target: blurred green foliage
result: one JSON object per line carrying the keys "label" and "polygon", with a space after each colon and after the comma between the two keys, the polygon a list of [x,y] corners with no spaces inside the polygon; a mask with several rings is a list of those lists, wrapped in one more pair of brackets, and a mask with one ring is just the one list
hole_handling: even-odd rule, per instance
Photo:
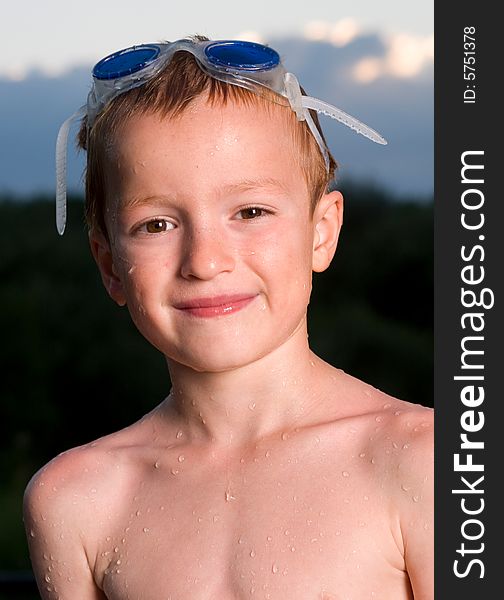
{"label": "blurred green foliage", "polygon": [[[118,309],[104,291],[88,247],[81,200],[74,198],[69,202],[69,224],[62,239],[55,233],[53,200],[37,198],[30,202],[0,200],[0,271],[1,389],[0,506],[0,571],[30,568],[21,520],[21,495],[31,475],[57,453],[128,425],[153,408],[168,393],[170,385],[164,358],[142,338],[130,321],[127,309]],[[433,332],[433,209],[432,202],[388,201],[386,195],[377,189],[347,186],[344,225],[334,263],[325,273],[314,275],[314,288],[309,309],[310,344],[313,350],[327,361],[393,395],[424,405],[432,406]]]}

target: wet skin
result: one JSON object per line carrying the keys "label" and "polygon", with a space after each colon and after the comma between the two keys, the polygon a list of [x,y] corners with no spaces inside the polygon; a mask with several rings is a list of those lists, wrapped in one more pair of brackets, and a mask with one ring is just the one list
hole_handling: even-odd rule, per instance
{"label": "wet skin", "polygon": [[110,243],[94,231],[90,244],[108,293],[120,305],[126,304],[137,327],[166,357],[172,384],[171,393],[157,408],[131,427],[58,456],[32,479],[25,497],[25,518],[32,560],[43,598],[190,600],[262,598],[298,600],[432,599],[432,410],[392,398],[320,360],[308,347],[306,319],[312,272],[327,269],[335,251],[342,220],[342,197],[337,191],[323,196],[311,218],[307,191],[281,107],[269,110],[233,105],[211,108],[200,98],[180,119],[170,120],[147,114],[126,124],[116,142],[108,173],[108,220]]}

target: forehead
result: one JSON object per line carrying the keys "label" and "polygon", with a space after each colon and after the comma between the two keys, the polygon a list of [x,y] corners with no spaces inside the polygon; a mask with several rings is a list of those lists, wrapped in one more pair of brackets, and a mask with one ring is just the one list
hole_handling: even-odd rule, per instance
{"label": "forehead", "polygon": [[190,187],[193,193],[201,193],[217,186],[226,187],[241,181],[261,180],[278,181],[286,188],[298,193],[307,193],[307,186],[299,162],[293,134],[293,113],[288,109],[270,102],[249,104],[233,102],[212,105],[204,98],[198,98],[189,105],[181,115],[165,117],[157,113],[137,115],[127,120],[117,131],[107,156],[107,182],[117,193],[148,193],[152,187],[169,186],[178,190]]}

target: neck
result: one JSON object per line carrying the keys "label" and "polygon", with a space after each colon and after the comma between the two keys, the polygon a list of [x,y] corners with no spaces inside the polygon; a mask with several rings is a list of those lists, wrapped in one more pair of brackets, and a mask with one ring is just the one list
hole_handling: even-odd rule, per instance
{"label": "neck", "polygon": [[198,372],[186,366],[168,359],[172,388],[163,408],[170,411],[180,427],[192,438],[224,447],[247,445],[264,437],[277,434],[281,436],[309,421],[309,416],[319,404],[321,371],[330,367],[308,348],[306,319],[290,338],[272,352],[251,363],[227,371],[217,372]]}

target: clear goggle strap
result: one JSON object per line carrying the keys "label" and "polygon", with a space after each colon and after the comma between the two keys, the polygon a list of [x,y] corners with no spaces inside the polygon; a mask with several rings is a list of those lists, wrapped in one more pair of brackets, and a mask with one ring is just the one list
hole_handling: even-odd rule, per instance
{"label": "clear goggle strap", "polygon": [[302,96],[302,103],[305,108],[315,110],[338,121],[362,135],[379,144],[386,145],[387,141],[377,132],[357,119],[338,108],[325,102],[309,96]]}
{"label": "clear goggle strap", "polygon": [[299,83],[295,75],[288,72],[284,76],[284,84],[287,97],[292,109],[296,114],[299,121],[305,120],[306,111],[304,109],[302,101],[302,96]]}
{"label": "clear goggle strap", "polygon": [[299,121],[305,120],[323,155],[327,172],[329,172],[330,166],[328,151],[326,146],[308,110],[304,107],[303,98],[298,80],[292,73],[285,73],[284,78],[284,82],[286,94],[292,109],[296,114]]}
{"label": "clear goggle strap", "polygon": [[73,115],[64,121],[59,130],[56,143],[56,224],[59,235],[63,235],[66,226],[67,212],[67,152],[68,137],[70,128],[74,121],[82,117],[86,114],[86,106],[84,105],[77,110]]}
{"label": "clear goggle strap", "polygon": [[326,170],[329,174],[330,164],[328,151],[326,146],[321,136],[319,131],[316,126],[310,113],[306,109],[305,114],[305,118],[311,132],[318,144],[324,158]]}

